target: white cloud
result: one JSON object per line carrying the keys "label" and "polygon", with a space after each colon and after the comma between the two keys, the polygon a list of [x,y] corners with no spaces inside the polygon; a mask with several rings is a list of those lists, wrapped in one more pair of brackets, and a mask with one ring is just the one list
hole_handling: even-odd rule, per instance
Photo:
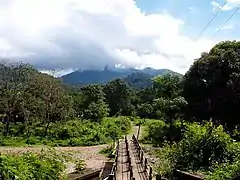
{"label": "white cloud", "polygon": [[218,9],[222,9],[224,11],[228,11],[233,9],[237,7],[239,7],[240,3],[240,0],[223,0],[227,2],[222,8],[223,3],[221,4],[215,0],[213,0],[211,3],[212,7],[213,5],[214,10]]}
{"label": "white cloud", "polygon": [[6,57],[22,60],[26,60],[31,63],[42,69],[50,69],[54,68],[67,70],[80,68],[82,69],[103,67],[107,64],[111,66],[118,64],[122,64],[122,66],[149,66],[157,68],[168,68],[180,72],[185,72],[195,58],[199,56],[201,52],[209,50],[215,42],[202,39],[196,43],[188,37],[180,35],[180,28],[185,25],[183,21],[166,13],[146,15],[138,8],[133,0],[37,0],[10,0],[8,1],[0,1],[0,55]]}
{"label": "white cloud", "polygon": [[[225,26],[220,29],[222,30],[231,30],[236,26],[233,24],[228,24],[230,25],[225,25]],[[219,28],[217,28],[216,31],[219,31]]]}

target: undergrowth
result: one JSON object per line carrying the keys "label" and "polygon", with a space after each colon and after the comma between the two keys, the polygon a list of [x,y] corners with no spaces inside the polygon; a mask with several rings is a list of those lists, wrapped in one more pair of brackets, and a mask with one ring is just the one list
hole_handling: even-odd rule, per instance
{"label": "undergrowth", "polygon": [[0,154],[0,175],[1,179],[8,180],[18,179],[21,180],[53,180],[66,179],[66,174],[63,173],[66,167],[65,163],[69,161],[72,161],[72,156],[69,154],[63,153],[59,153],[52,149],[48,149],[50,150],[41,151],[40,153],[32,153],[28,152],[23,154]]}

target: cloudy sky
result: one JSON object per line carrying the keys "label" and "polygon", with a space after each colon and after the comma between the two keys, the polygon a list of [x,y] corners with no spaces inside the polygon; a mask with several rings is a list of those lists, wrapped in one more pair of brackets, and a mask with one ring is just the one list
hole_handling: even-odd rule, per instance
{"label": "cloudy sky", "polygon": [[228,0],[222,11],[204,33],[200,40],[196,41],[202,29],[218,9],[224,2],[224,0],[122,0],[0,0],[0,56],[1,58],[28,62],[43,70],[56,69],[62,69],[66,72],[76,69],[95,69],[102,68],[106,65],[113,66],[117,64],[127,67],[140,67],[167,68],[182,73],[186,72],[195,58],[199,57],[200,53],[204,51],[208,51],[216,42],[229,39],[239,39],[240,35],[239,31],[240,25],[240,10],[219,32],[214,38],[213,35],[217,30],[231,15],[239,5],[240,0]]}

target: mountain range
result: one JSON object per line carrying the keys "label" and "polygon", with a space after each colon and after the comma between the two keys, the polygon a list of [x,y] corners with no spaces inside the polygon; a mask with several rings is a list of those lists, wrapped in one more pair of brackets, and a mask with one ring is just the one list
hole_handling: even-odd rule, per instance
{"label": "mountain range", "polygon": [[155,69],[147,67],[148,68],[143,69],[127,68],[116,68],[110,69],[106,68],[103,70],[85,70],[83,71],[79,70],[63,76],[61,78],[65,84],[77,85],[98,84],[103,84],[108,82],[117,78],[123,78],[130,86],[143,87],[151,85],[151,81],[150,79],[155,76],[160,75],[166,74],[168,73],[177,75],[182,76],[182,75],[176,72],[166,69]]}

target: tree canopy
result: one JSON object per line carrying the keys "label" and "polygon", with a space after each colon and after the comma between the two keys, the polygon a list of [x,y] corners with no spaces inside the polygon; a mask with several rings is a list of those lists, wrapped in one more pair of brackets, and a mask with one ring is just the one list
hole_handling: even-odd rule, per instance
{"label": "tree canopy", "polygon": [[229,127],[233,127],[234,125],[239,124],[238,115],[238,111],[240,103],[240,42],[234,41],[225,41],[227,42],[222,42],[213,47],[209,53],[203,53],[200,58],[196,60],[184,77],[184,87],[183,92],[184,96],[189,103],[188,108],[188,115],[196,117],[196,119],[201,120],[205,119],[207,120],[211,118],[216,122],[221,122]]}

